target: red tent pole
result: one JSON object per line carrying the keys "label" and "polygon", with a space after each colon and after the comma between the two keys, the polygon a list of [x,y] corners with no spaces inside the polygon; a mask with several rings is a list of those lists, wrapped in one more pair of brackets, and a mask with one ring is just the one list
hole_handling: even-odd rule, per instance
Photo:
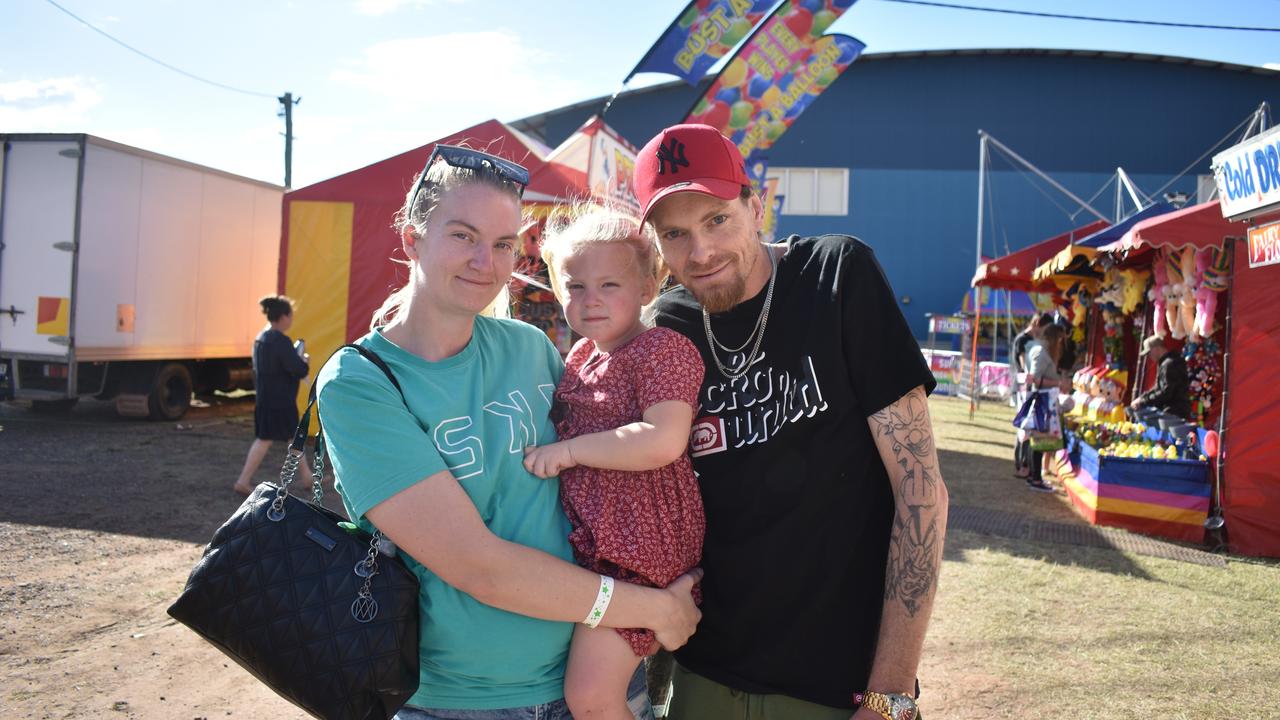
{"label": "red tent pole", "polygon": [[982,306],[980,301],[979,290],[975,287],[974,294],[975,315],[971,346],[970,400],[969,419],[973,420],[976,410],[978,388],[976,384],[977,368],[977,349]]}

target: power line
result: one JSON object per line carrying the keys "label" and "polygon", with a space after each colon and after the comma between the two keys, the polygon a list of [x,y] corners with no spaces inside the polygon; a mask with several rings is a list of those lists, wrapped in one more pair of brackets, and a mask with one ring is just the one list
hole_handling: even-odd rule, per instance
{"label": "power line", "polygon": [[963,10],[1058,19],[1139,25],[1197,29],[1267,32],[1280,32],[1280,27],[1260,27],[1217,25],[1173,22],[1075,15],[986,7],[937,2],[930,0],[881,0],[885,2],[889,2]]}
{"label": "power line", "polygon": [[90,29],[117,44],[132,52],[165,68],[197,81],[226,90],[256,97],[278,99],[276,95],[252,91],[234,87],[198,76],[161,60],[127,44],[88,22],[53,0],[45,0],[51,5]]}

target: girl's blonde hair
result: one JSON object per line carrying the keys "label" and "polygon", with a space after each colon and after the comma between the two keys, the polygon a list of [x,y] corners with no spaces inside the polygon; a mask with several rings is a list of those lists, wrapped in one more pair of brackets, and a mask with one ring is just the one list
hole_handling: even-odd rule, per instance
{"label": "girl's blonde hair", "polygon": [[636,217],[619,209],[589,202],[581,202],[557,209],[548,220],[541,244],[540,254],[547,267],[550,284],[557,298],[563,302],[560,273],[560,267],[565,260],[578,254],[588,247],[613,243],[624,243],[634,248],[636,268],[642,278],[654,281],[655,292],[661,285],[666,273],[658,250],[655,233],[649,224],[642,225]]}
{"label": "girl's blonde hair", "polygon": [[[520,201],[522,187],[518,184],[504,179],[495,173],[451,166],[441,158],[423,171],[426,175],[416,199],[412,196],[419,180],[415,174],[403,205],[394,216],[393,227],[399,237],[407,230],[417,240],[425,235],[430,216],[446,195],[457,188],[478,184],[487,185],[510,195]],[[407,261],[392,259],[410,268],[410,279],[405,285],[392,293],[372,316],[370,330],[388,324],[408,303],[413,291],[413,264]],[[482,315],[506,317],[510,314],[509,291],[504,287]]]}

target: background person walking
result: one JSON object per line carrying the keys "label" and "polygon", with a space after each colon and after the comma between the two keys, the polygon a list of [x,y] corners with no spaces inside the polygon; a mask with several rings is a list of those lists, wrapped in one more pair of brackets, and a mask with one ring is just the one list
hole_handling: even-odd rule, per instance
{"label": "background person walking", "polygon": [[[255,339],[252,359],[256,397],[255,402],[255,439],[250,448],[241,473],[233,488],[244,496],[250,494],[254,489],[253,476],[275,440],[291,441],[298,423],[297,395],[300,380],[309,373],[309,355],[297,353],[287,332],[291,328],[293,317],[292,301],[284,296],[266,296],[259,301],[263,312],[267,317],[268,324]],[[298,466],[303,483],[310,484],[313,476],[305,460]]]}

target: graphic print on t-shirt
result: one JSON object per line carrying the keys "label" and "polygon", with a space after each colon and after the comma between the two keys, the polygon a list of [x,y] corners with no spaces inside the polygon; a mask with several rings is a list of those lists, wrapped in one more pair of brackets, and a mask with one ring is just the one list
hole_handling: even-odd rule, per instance
{"label": "graphic print on t-shirt", "polygon": [[[810,418],[828,409],[811,355],[798,357],[798,368],[779,370],[768,363],[768,354],[761,354],[746,374],[738,378],[704,386],[700,400],[699,415],[691,429],[691,456],[698,457],[748,445],[767,442],[787,424]],[[744,360],[741,353],[732,358],[731,367],[740,367]]]}
{"label": "graphic print on t-shirt", "polygon": [[[439,420],[432,434],[432,440],[456,480],[461,480],[482,474],[485,470],[485,450],[483,441],[472,417],[466,415]],[[526,446],[538,444],[537,426],[538,419],[533,408],[521,390],[512,390],[503,397],[490,401],[483,406],[483,411],[505,419],[508,425],[508,436],[507,450],[508,454],[521,454]],[[545,384],[538,386],[538,394],[549,411],[551,404],[549,392],[553,385]]]}

